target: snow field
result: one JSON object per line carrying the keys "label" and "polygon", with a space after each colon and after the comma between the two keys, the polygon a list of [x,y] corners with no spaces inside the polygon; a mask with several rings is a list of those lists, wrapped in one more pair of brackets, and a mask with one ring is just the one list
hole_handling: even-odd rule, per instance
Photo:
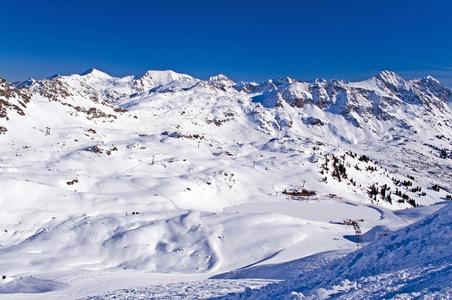
{"label": "snow field", "polygon": [[[397,118],[385,120],[380,116],[371,117],[369,100],[358,96],[350,100],[347,93],[334,94],[334,105],[325,110],[317,102],[327,91],[319,90],[319,95],[299,89],[311,88],[309,83],[273,82],[275,90],[247,93],[234,90],[227,79],[221,76],[206,82],[172,72],[151,72],[140,77],[118,79],[93,69],[89,74],[63,77],[56,81],[49,80],[40,91],[49,95],[34,94],[24,116],[8,113],[8,120],[0,119],[9,131],[0,137],[0,273],[7,276],[0,284],[0,294],[9,299],[41,299],[44,291],[46,299],[109,298],[177,297],[184,298],[221,296],[231,292],[241,292],[247,287],[258,287],[305,272],[299,267],[313,257],[312,269],[319,267],[324,259],[330,261],[370,243],[379,241],[440,208],[450,189],[450,161],[438,157],[438,150],[449,146],[448,139],[429,136],[439,132],[434,121],[399,121],[409,115],[427,118],[411,103],[385,98],[388,91],[377,91],[371,100],[375,104],[395,101],[394,108],[386,107]],[[361,295],[353,289],[360,284],[378,292],[383,288],[377,283],[387,275],[377,273],[363,279],[350,278],[309,292],[312,297],[332,297],[339,293]],[[385,184],[390,188],[393,204],[380,195],[369,197],[370,185],[380,188]],[[229,279],[251,274],[255,280],[222,281],[206,279],[224,273],[229,274]],[[309,197],[291,197],[282,191],[302,188],[316,192]],[[420,260],[413,260],[412,269],[405,270],[408,277],[414,278],[430,267],[419,267]],[[392,194],[398,188],[422,206],[415,208]],[[334,156],[346,169],[347,177],[333,176]],[[354,226],[344,225],[344,219],[357,220],[362,233],[358,244]],[[302,107],[288,105],[303,95],[314,101]],[[303,293],[296,280],[283,294]],[[369,263],[383,258],[372,256],[355,267],[364,270]],[[379,87],[380,81],[360,83],[360,88]],[[391,268],[394,282],[403,277]],[[127,108],[127,112],[115,112],[115,105]],[[364,153],[373,160],[366,162],[359,160]],[[439,193],[431,188],[434,183],[442,185]],[[411,181],[413,186],[403,187],[399,181]],[[426,195],[409,190],[419,186]],[[357,110],[343,111],[352,102]],[[290,86],[289,91],[282,91],[278,84]],[[327,251],[335,254],[315,255]],[[434,251],[424,254],[430,259]],[[105,116],[93,117],[103,111]],[[401,252],[395,256],[403,261]]]}

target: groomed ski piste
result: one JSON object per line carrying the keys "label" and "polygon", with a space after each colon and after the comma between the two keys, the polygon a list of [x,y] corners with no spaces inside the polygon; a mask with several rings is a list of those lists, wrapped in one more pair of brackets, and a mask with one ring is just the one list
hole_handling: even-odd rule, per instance
{"label": "groomed ski piste", "polygon": [[450,298],[451,230],[450,182],[452,138],[450,119],[451,91],[430,77],[407,82],[388,70],[359,83],[318,80],[302,82],[287,78],[270,80],[264,83],[235,83],[222,74],[205,81],[170,71],[150,71],[143,75],[115,78],[93,69],[83,74],[14,83],[2,82],[0,88],[0,276],[0,297],[6,299],[193,299],[224,297],[228,299],[281,299]]}

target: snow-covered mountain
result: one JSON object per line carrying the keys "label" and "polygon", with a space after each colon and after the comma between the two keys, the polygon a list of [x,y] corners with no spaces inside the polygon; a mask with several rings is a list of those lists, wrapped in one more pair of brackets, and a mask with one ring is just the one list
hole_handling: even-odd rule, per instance
{"label": "snow-covered mountain", "polygon": [[[115,78],[93,68],[81,75],[57,76],[38,81],[32,79],[14,84],[10,88],[21,88],[29,97],[40,96],[89,111],[91,107],[102,110],[96,103],[119,110],[135,104],[139,105],[169,93],[183,102],[209,94],[211,99],[220,96],[242,99],[238,105],[228,105],[242,112],[261,130],[273,135],[286,131],[301,132],[314,125],[321,128],[311,128],[312,131],[321,136],[337,136],[341,139],[353,143],[370,138],[391,138],[393,131],[404,132],[436,132],[449,131],[451,126],[449,119],[452,92],[431,77],[415,80],[405,81],[393,72],[384,71],[372,78],[361,82],[352,83],[335,80],[327,81],[319,79],[311,82],[302,82],[288,78],[272,79],[261,84],[249,83],[236,84],[224,75],[213,76],[206,82],[184,74],[180,74],[170,71],[149,71],[140,76],[129,76],[122,78]],[[224,116],[213,116],[218,119]]]}
{"label": "snow-covered mountain", "polygon": [[[55,300],[80,284],[72,284],[88,276],[99,276],[109,270],[121,277],[124,271],[179,274],[184,273],[202,280],[217,274],[269,263],[283,263],[328,251],[346,252],[376,241],[389,232],[401,229],[438,209],[438,204],[452,197],[452,132],[451,115],[452,91],[431,77],[406,81],[393,72],[385,71],[365,81],[357,82],[318,79],[308,82],[287,78],[272,79],[262,83],[236,83],[222,74],[203,80],[171,71],[149,71],[142,75],[117,78],[92,68],[85,73],[12,83],[0,81],[0,230],[0,270],[5,270],[8,280],[0,282],[0,293],[16,293],[17,288],[31,292],[43,291],[43,284]],[[82,281],[86,291],[73,290],[74,298],[98,293],[88,281]],[[21,281],[21,277],[33,276],[47,269],[45,279]],[[130,288],[133,283],[125,281],[105,289]],[[414,207],[413,213],[405,214],[398,210]],[[77,275],[88,269],[91,275]]]}
{"label": "snow-covered mountain", "polygon": [[[381,149],[406,161],[399,147],[385,147],[389,144],[396,146],[407,142],[414,152],[409,161],[421,164],[427,161],[429,152],[434,160],[439,157],[444,164],[431,163],[427,170],[416,170],[426,176],[439,173],[438,169],[448,170],[449,166],[447,158],[451,156],[449,138],[452,134],[451,113],[452,91],[431,77],[406,81],[393,72],[384,71],[369,79],[361,82],[316,79],[310,82],[303,82],[288,78],[271,79],[261,84],[251,83],[236,83],[222,73],[205,81],[171,71],[147,71],[144,75],[116,78],[98,70],[91,69],[81,75],[62,76],[58,75],[38,81],[32,79],[8,85],[3,79],[1,87],[1,131],[14,139],[18,137],[10,129],[23,133],[38,128],[58,128],[61,120],[68,118],[72,124],[86,124],[87,120],[111,124],[112,128],[141,128],[143,134],[150,134],[155,130],[144,124],[152,117],[161,132],[168,132],[177,137],[195,136],[207,140],[231,144],[267,139],[285,146],[295,139],[310,141],[344,150],[371,151]],[[321,173],[334,176],[338,161],[328,167],[328,157]],[[348,155],[348,160],[344,157],[342,164],[354,163],[359,170],[355,155]],[[442,176],[437,180],[448,184],[443,187],[448,191],[450,176]],[[360,183],[364,194],[370,185],[369,181]],[[391,186],[391,181],[386,180],[386,185]],[[357,173],[349,169],[348,174]],[[46,117],[50,112],[52,119]],[[326,175],[324,182],[329,181]]]}
{"label": "snow-covered mountain", "polygon": [[[430,77],[407,82],[393,72],[384,71],[372,78],[361,82],[352,83],[334,80],[329,81],[319,80],[312,82],[300,82],[287,78],[276,80],[270,80],[254,88],[258,95],[254,99],[267,107],[275,107],[286,103],[295,108],[302,109],[308,106],[313,106],[325,112],[340,115],[356,127],[376,133],[380,136],[392,126],[404,128],[409,127],[419,128],[420,119],[426,123],[434,123],[433,126],[445,126],[450,127],[449,118],[450,111],[448,105],[452,96],[451,90],[443,86],[437,81]],[[323,118],[328,119],[328,115]]]}

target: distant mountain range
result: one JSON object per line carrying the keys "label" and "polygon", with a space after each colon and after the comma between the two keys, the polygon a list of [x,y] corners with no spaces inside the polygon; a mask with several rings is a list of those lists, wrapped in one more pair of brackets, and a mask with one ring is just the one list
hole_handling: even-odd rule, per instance
{"label": "distant mountain range", "polygon": [[[431,77],[406,81],[393,72],[384,71],[365,81],[355,82],[317,79],[309,82],[292,79],[288,77],[272,79],[260,84],[253,82],[244,82],[236,83],[224,75],[213,76],[208,80],[202,80],[170,71],[149,71],[142,75],[117,78],[95,69],[91,69],[81,75],[62,76],[56,75],[49,78],[37,81],[31,78],[22,82],[8,83],[3,79],[0,86],[0,115],[7,118],[11,109],[20,114],[26,114],[26,104],[34,97],[41,97],[70,106],[74,109],[88,113],[92,107],[111,116],[123,109],[128,109],[142,102],[147,102],[160,95],[170,95],[182,98],[201,98],[208,95],[241,99],[240,103],[231,103],[231,107],[240,111],[258,125],[259,129],[274,135],[278,131],[304,131],[306,126],[324,127],[324,129],[314,129],[323,135],[327,134],[339,135],[342,140],[354,143],[370,136],[380,138],[387,136],[388,131],[431,131],[440,133],[446,130],[450,132],[452,125],[450,121],[452,101],[452,90],[444,86],[437,80]],[[220,120],[224,115],[212,117]]]}

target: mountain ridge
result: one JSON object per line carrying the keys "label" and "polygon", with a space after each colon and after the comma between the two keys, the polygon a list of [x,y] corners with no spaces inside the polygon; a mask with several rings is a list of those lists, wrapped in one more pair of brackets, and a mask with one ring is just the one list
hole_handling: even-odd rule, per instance
{"label": "mountain ridge", "polygon": [[[428,77],[406,81],[395,73],[390,71],[383,71],[367,80],[357,82],[317,79],[309,82],[296,80],[288,77],[271,79],[260,84],[252,83],[235,83],[228,77],[222,74],[203,80],[171,71],[148,71],[139,76],[129,76],[117,78],[95,69],[91,69],[80,75],[58,76],[36,81],[31,79],[21,82],[9,84],[9,89],[19,89],[29,97],[40,96],[76,107],[81,106],[74,102],[82,101],[86,111],[93,107],[100,110],[105,106],[112,110],[130,109],[132,103],[151,100],[159,95],[172,94],[183,99],[192,95],[205,95],[210,94],[214,97],[224,96],[240,99],[243,104],[236,109],[258,111],[259,118],[252,117],[262,125],[267,124],[261,129],[269,133],[293,127],[294,119],[302,120],[306,125],[312,125],[303,121],[314,116],[317,124],[330,124],[329,120],[335,115],[341,116],[345,121],[357,128],[364,130],[366,135],[373,133],[380,137],[386,129],[397,127],[418,130],[425,126],[416,123],[421,120],[430,126],[443,126],[452,129],[449,119],[452,100],[452,90],[445,87],[434,78]],[[264,120],[264,110],[271,111],[273,120]],[[5,97],[4,103],[10,100]]]}

